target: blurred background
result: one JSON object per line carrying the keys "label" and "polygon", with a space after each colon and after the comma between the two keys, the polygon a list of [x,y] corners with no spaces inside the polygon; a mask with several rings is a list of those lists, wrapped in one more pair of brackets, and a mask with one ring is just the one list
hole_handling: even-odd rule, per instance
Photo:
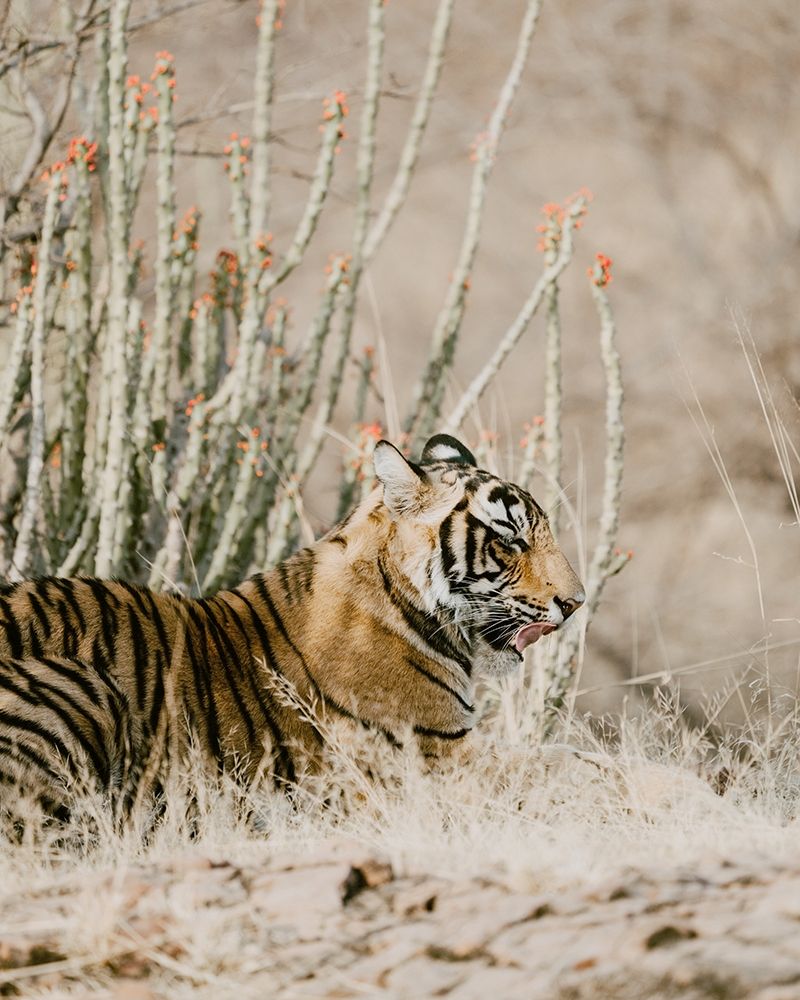
{"label": "blurred background", "polygon": [[[599,251],[614,259],[613,301],[625,374],[627,450],[620,546],[635,551],[632,562],[610,582],[590,636],[583,686],[600,688],[586,704],[602,709],[619,706],[621,679],[718,660],[683,677],[688,703],[752,666],[754,677],[768,666],[793,689],[800,664],[799,530],[735,329],[750,330],[789,434],[800,446],[800,342],[798,324],[800,252],[800,27],[792,0],[608,0],[594,4],[545,2],[533,49],[492,176],[478,259],[472,281],[452,396],[478,371],[526,297],[543,266],[536,247],[541,206],[587,186],[595,196],[562,287],[565,376],[566,491],[585,510],[589,544],[602,482],[604,398],[595,313],[584,272]],[[356,347],[385,342],[384,385],[390,383],[403,415],[461,243],[471,177],[470,146],[485,126],[512,57],[525,4],[457,0],[442,81],[407,204],[366,276],[355,331]],[[135,2],[129,72],[149,76],[156,50],[174,52],[177,72],[180,213],[194,203],[202,207],[201,258],[209,269],[219,249],[230,244],[229,191],[221,154],[230,133],[250,130],[257,3],[210,0],[166,6]],[[278,48],[274,205],[270,225],[278,248],[286,245],[300,215],[316,155],[320,100],[335,87],[347,91],[356,132],[364,72],[366,7],[355,0],[287,0]],[[379,123],[375,202],[379,204],[393,176],[423,69],[435,5],[421,0],[392,0],[387,5],[386,71]],[[542,410],[542,320],[538,318],[481,405],[480,428],[497,433],[498,465],[512,473],[524,425]],[[305,265],[286,284],[300,331],[313,313],[329,253],[349,250],[354,202],[353,142],[344,141],[329,203]],[[14,71],[0,78],[0,184],[5,190],[21,164],[30,130]],[[24,1],[4,4],[3,21],[21,40],[59,31],[54,7]],[[306,500],[307,513],[321,530],[331,518],[342,451],[331,439],[325,464]],[[154,179],[147,176],[135,228],[146,243],[154,243]],[[63,70],[58,54],[35,63],[39,96],[45,102]],[[81,130],[82,73],[61,130],[66,138]],[[727,489],[709,450],[717,446],[731,480]],[[375,401],[368,417],[387,425],[386,414]],[[769,665],[758,650],[768,636],[774,647]],[[468,424],[464,436],[474,445],[481,429]],[[574,557],[577,541],[565,532],[564,547]]]}

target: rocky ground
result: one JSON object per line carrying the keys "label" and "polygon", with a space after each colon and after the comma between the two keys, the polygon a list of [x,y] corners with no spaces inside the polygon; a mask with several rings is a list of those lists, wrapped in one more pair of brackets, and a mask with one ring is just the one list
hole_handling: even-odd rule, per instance
{"label": "rocky ground", "polygon": [[50,998],[64,996],[136,1000],[176,997],[446,997],[458,1000],[625,998],[747,998],[751,1000],[793,1000],[800,995],[800,870],[723,866],[656,876],[630,872],[613,880],[553,895],[497,879],[396,875],[387,862],[352,846],[300,857],[276,856],[266,865],[241,868],[220,859],[191,856],[170,864],[68,878],[0,903],[0,995]]}

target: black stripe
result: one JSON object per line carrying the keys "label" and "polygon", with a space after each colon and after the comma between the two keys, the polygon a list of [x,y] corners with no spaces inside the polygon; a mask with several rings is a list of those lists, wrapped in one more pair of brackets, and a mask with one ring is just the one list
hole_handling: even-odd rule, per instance
{"label": "black stripe", "polygon": [[278,565],[277,570],[279,574],[284,591],[284,594],[289,604],[294,603],[294,596],[291,589],[287,569],[286,563],[283,562]]}
{"label": "black stripe", "polygon": [[[498,524],[508,528],[512,531],[516,533],[518,529],[516,525],[507,519],[503,518],[494,517],[492,520],[493,525]],[[498,536],[502,538],[504,536]]]}
{"label": "black stripe", "polygon": [[0,753],[4,753],[14,759],[23,758],[46,774],[52,780],[56,782],[60,781],[62,776],[52,769],[52,765],[34,749],[16,739],[0,734]]}
{"label": "black stripe", "polygon": [[99,579],[92,577],[79,577],[78,580],[87,583],[99,586],[108,602],[114,610],[119,609],[123,603],[118,595],[114,591],[111,585],[112,581],[105,579]]}
{"label": "black stripe", "polygon": [[48,586],[53,579],[49,577],[43,577],[32,581],[37,595],[44,603],[49,608],[54,607],[54,600],[47,590]]}
{"label": "black stripe", "polygon": [[[242,663],[233,645],[224,630],[220,626],[213,612],[212,604],[213,598],[209,600],[199,600],[197,604],[204,609],[209,626],[212,640],[215,644],[220,661],[224,666],[226,658],[237,665],[239,676],[243,674]],[[222,669],[222,673],[235,700],[240,714],[244,720],[250,742],[255,744],[256,740],[255,723],[234,679],[232,670]]]}
{"label": "black stripe", "polygon": [[452,577],[456,561],[455,553],[451,544],[452,528],[454,520],[452,512],[442,522],[439,529],[440,552],[441,550],[443,572],[448,579]]}
{"label": "black stripe", "polygon": [[40,659],[44,656],[44,651],[33,621],[28,621],[27,638],[28,655],[35,659]]}
{"label": "black stripe", "polygon": [[64,631],[72,627],[66,602],[61,600],[57,600],[54,605],[56,611],[61,621]]}
{"label": "black stripe", "polygon": [[383,560],[379,557],[378,566],[387,596],[399,611],[407,626],[421,638],[434,651],[458,664],[469,677],[471,674],[471,664],[449,639],[438,620],[413,604],[406,596],[395,587],[390,579]]}
{"label": "black stripe", "polygon": [[[277,752],[279,760],[288,781],[293,782],[297,779],[293,760],[284,741],[284,735],[273,715],[260,693],[257,690],[260,705],[264,713],[273,738],[274,748]],[[267,633],[262,621],[255,608],[247,597],[237,590],[232,592],[247,606],[255,629],[262,646],[263,657],[267,667],[280,676],[284,676],[278,665]]]}
{"label": "black stripe", "polygon": [[49,639],[51,634],[51,623],[49,614],[46,613],[36,595],[33,591],[29,591],[27,595],[30,605],[41,627],[45,639]]}
{"label": "black stripe", "polygon": [[465,522],[464,560],[468,574],[474,577],[478,576],[476,566],[477,550],[476,535],[478,527],[482,527],[481,522],[476,519],[471,513],[467,512]]}
{"label": "black stripe", "polygon": [[115,792],[116,819],[124,819],[130,815],[139,787],[139,782],[149,748],[147,744],[135,746],[131,715],[128,711],[123,717],[118,717],[115,735],[115,744],[119,750],[124,746],[127,752],[120,762],[118,753],[118,765],[113,787]]}
{"label": "black stripe", "polygon": [[430,681],[446,691],[460,703],[464,709],[470,712],[475,712],[474,706],[470,704],[455,690],[439,678],[430,672],[424,667],[409,657],[405,657],[406,662],[415,670]]}
{"label": "black stripe", "polygon": [[309,548],[305,548],[299,552],[290,560],[295,570],[301,591],[307,594],[311,591],[314,579],[314,570],[316,562],[316,557],[313,549]]}
{"label": "black stripe", "polygon": [[[70,658],[74,658],[78,656],[79,650],[79,644],[76,631],[72,624],[67,620],[64,629],[62,640],[62,648],[65,655]],[[66,614],[66,604],[60,604],[64,609]]]}
{"label": "black stripe", "polygon": [[193,688],[199,707],[199,719],[195,723],[196,715],[193,705],[188,701],[187,694],[184,694],[185,708],[190,727],[196,728],[198,738],[202,735],[198,726],[202,725],[205,730],[206,736],[210,745],[209,750],[219,761],[220,752],[216,713],[211,711],[208,701],[207,685],[203,675],[203,671],[195,651],[192,638],[187,632],[185,648],[194,682]]}
{"label": "black stripe", "polygon": [[[210,673],[210,664],[205,623],[192,603],[186,603],[186,611],[194,626],[194,630],[187,629],[185,643],[190,659],[198,695],[204,692],[204,698],[200,701],[206,713],[206,724],[209,740],[219,765],[221,765],[221,750],[218,712],[213,692]],[[193,641],[196,636],[199,643],[201,655],[197,657]]]}
{"label": "black stripe", "polygon": [[267,632],[261,619],[250,600],[243,595],[240,591],[236,590],[232,592],[247,606],[250,613],[252,622],[262,646],[263,651],[266,658],[272,665],[276,662],[271,643]]}
{"label": "black stripe", "polygon": [[82,634],[86,632],[86,622],[79,603],[74,594],[74,581],[69,578],[50,578],[49,583],[61,592],[74,614]]}
{"label": "black stripe", "polygon": [[[24,664],[16,664],[14,668],[16,677],[25,679],[29,687],[25,691],[14,682],[16,678],[0,677],[0,686],[34,708],[46,707],[60,720],[76,742],[87,754],[97,775],[102,778],[106,771],[98,751],[103,745],[103,740],[96,723],[75,699],[36,676],[31,676],[24,668]],[[73,713],[76,712],[93,725],[98,734],[98,749],[92,747],[76,724]],[[53,695],[60,698],[72,708],[74,712],[65,712],[62,706],[53,699]],[[71,762],[74,756],[66,751],[66,760]],[[55,739],[48,728],[46,737]],[[18,727],[23,720],[17,720]]]}
{"label": "black stripe", "polygon": [[94,597],[100,611],[102,632],[108,655],[113,663],[115,656],[115,634],[118,628],[118,620],[114,610],[109,604],[112,599],[118,607],[120,603],[103,582],[93,579],[87,578],[80,581],[88,587]]}
{"label": "black stripe", "polygon": [[456,740],[462,738],[472,731],[468,728],[453,732],[446,732],[415,725],[413,731],[418,735],[438,738],[445,740]]}
{"label": "black stripe", "polygon": [[101,642],[99,634],[95,634],[92,642],[91,651],[91,663],[93,668],[100,674],[109,674],[112,664],[106,657],[101,647]]}
{"label": "black stripe", "polygon": [[[0,723],[11,729],[19,730],[37,736],[45,742],[54,746],[61,756],[64,762],[68,762],[72,759],[67,747],[60,738],[50,731],[32,720],[22,719],[0,709]],[[50,772],[57,776],[57,772],[52,772],[52,768]]]}
{"label": "black stripe", "polygon": [[[155,735],[165,698],[165,680],[167,671],[172,668],[172,649],[156,595],[149,588],[134,588],[145,609],[145,617],[154,625],[160,646],[155,649],[156,658],[155,673],[148,723],[150,736]],[[188,644],[185,623],[179,618],[178,628],[183,630],[184,640]],[[137,782],[133,782],[131,796],[135,796]]]}
{"label": "black stripe", "polygon": [[159,717],[164,699],[165,690],[164,685],[164,678],[166,667],[163,653],[160,649],[156,649],[155,654],[155,661],[153,687],[151,694],[150,710],[148,720],[150,734],[155,734],[157,730]]}
{"label": "black stripe", "polygon": [[499,499],[507,509],[517,500],[515,496],[508,486],[502,483],[498,483],[489,490],[487,498],[489,504],[496,503]]}
{"label": "black stripe", "polygon": [[130,634],[133,647],[134,660],[133,665],[136,685],[137,707],[139,712],[143,713],[145,708],[148,666],[148,654],[146,638],[138,616],[133,606],[128,605],[128,615]]}
{"label": "black stripe", "polygon": [[23,655],[23,646],[21,633],[8,601],[0,598],[0,610],[4,616],[0,623],[4,630],[9,648],[11,657],[15,659],[20,659]]}
{"label": "black stripe", "polygon": [[147,588],[141,592],[144,598],[146,598],[150,605],[149,616],[155,626],[158,637],[165,656],[167,665],[171,665],[172,649],[167,634],[165,624],[156,600],[156,595]]}
{"label": "black stripe", "polygon": [[252,579],[273,620],[286,643],[299,660],[307,677],[317,696],[321,698],[325,697],[320,686],[313,675],[302,654],[290,637],[287,631],[282,618],[270,596],[263,575],[257,575]]}
{"label": "black stripe", "polygon": [[148,615],[148,608],[142,595],[143,588],[137,586],[129,583],[123,580],[115,579],[114,583],[125,590],[133,599],[142,614]]}

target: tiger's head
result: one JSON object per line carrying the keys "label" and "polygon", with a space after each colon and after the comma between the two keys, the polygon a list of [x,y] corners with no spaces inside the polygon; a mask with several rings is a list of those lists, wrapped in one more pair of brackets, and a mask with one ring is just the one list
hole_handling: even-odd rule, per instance
{"label": "tiger's head", "polygon": [[457,624],[472,648],[473,663],[485,674],[500,675],[516,668],[526,648],[561,626],[586,600],[582,584],[553,538],[546,514],[527,491],[480,468],[471,452],[452,436],[440,434],[428,440],[418,464],[407,460],[389,441],[379,441],[374,452],[375,473],[383,488],[382,502],[393,522],[392,556],[426,604],[426,611],[446,617]]}

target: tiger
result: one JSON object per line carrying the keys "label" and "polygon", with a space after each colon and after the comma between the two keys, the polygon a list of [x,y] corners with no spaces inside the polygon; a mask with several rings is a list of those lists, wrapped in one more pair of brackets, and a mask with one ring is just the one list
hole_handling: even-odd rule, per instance
{"label": "tiger", "polygon": [[[67,817],[77,784],[88,779],[123,816],[194,748],[200,750],[204,769],[249,783],[265,779],[286,789],[320,761],[326,738],[320,717],[346,718],[375,731],[396,747],[410,741],[426,756],[446,756],[469,736],[477,723],[476,685],[480,678],[504,676],[519,666],[525,649],[562,626],[586,600],[582,584],[554,540],[546,514],[527,491],[480,468],[472,452],[453,436],[438,433],[427,442],[415,463],[386,439],[374,448],[375,487],[348,515],[318,540],[269,570],[210,596],[191,598],[112,579],[46,577],[5,585],[0,593],[0,790],[13,787],[33,796],[46,814]],[[315,706],[315,711],[298,711],[298,704]],[[287,687],[298,699],[280,696]]]}

